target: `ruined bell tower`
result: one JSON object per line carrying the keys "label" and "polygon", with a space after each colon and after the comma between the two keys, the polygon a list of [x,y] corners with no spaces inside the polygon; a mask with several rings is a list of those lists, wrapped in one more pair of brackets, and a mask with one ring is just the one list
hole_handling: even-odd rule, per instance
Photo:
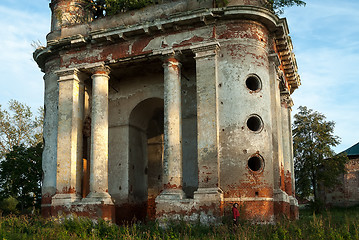
{"label": "ruined bell tower", "polygon": [[45,103],[42,206],[42,216],[52,216],[73,214],[111,220],[118,223],[135,219],[156,219],[162,223],[170,219],[183,219],[187,221],[200,221],[205,224],[221,221],[222,217],[228,215],[233,203],[238,202],[245,218],[257,222],[272,222],[284,215],[293,219],[298,218],[298,206],[295,195],[291,122],[292,93],[301,84],[286,20],[280,18],[266,8],[266,0],[230,0],[225,4],[210,0],[187,0],[165,1],[136,10],[127,11],[111,16],[98,17],[86,0],[51,0],[50,7],[52,12],[51,31],[47,36],[47,46],[36,50],[34,58],[45,75]]}

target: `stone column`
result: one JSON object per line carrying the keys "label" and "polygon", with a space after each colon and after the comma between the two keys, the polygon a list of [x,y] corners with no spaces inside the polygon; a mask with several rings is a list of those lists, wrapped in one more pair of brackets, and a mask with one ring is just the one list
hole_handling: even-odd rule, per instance
{"label": "stone column", "polygon": [[199,187],[195,194],[195,198],[202,194],[206,194],[206,198],[208,198],[208,194],[215,194],[215,197],[223,192],[220,189],[220,181],[218,147],[219,138],[218,127],[218,106],[217,87],[218,83],[217,70],[217,50],[220,48],[218,43],[201,44],[192,49],[195,54],[196,66],[197,101],[197,109],[198,157]]}
{"label": "stone column", "polygon": [[295,178],[294,161],[293,143],[292,128],[292,120],[291,116],[292,112],[292,107],[294,104],[292,100],[291,103],[290,108],[288,108],[289,133],[290,150],[290,163],[292,172],[292,191],[294,197],[295,195]]}
{"label": "stone column", "polygon": [[290,219],[295,220],[299,219],[299,208],[298,201],[295,196],[295,179],[294,164],[293,145],[292,129],[291,122],[291,116],[292,106],[294,105],[292,100],[290,98],[289,106],[287,109],[288,115],[288,119],[289,123],[288,130],[289,133],[288,140],[290,143],[289,147],[290,160],[290,164],[292,180],[292,196],[289,196],[290,202]]}
{"label": "stone column", "polygon": [[58,124],[57,147],[57,165],[56,188],[57,194],[53,197],[53,205],[70,203],[79,199],[80,186],[80,178],[82,159],[82,132],[83,110],[83,104],[84,92],[83,85],[80,81],[78,69],[67,69],[58,71],[59,78],[58,83],[59,90],[58,103]]}
{"label": "stone column", "polygon": [[109,75],[109,69],[104,66],[93,68],[92,83],[92,101],[91,124],[91,141],[90,174],[90,192],[85,201],[96,202],[101,202],[101,204],[113,204],[110,196],[108,192],[108,97]]}
{"label": "stone column", "polygon": [[174,54],[169,54],[165,59],[163,66],[164,68],[164,149],[163,172],[163,177],[164,191],[159,195],[159,199],[181,199],[184,197],[184,193],[182,189],[182,124],[181,101],[181,70],[180,72],[181,65],[177,59],[176,59]]}
{"label": "stone column", "polygon": [[281,93],[281,106],[282,128],[282,136],[283,154],[284,166],[285,190],[289,196],[291,196],[293,192],[293,185],[292,187],[293,180],[294,174],[293,176],[292,161],[292,152],[291,154],[292,147],[291,132],[290,109],[292,105],[292,102],[288,92],[287,91]]}

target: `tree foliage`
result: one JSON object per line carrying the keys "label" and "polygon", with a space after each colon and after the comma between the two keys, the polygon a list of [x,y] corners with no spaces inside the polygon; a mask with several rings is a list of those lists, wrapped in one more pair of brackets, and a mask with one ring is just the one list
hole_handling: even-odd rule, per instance
{"label": "tree foliage", "polygon": [[6,154],[5,159],[0,162],[0,197],[2,201],[2,206],[9,202],[9,199],[14,199],[18,202],[17,209],[22,212],[34,206],[40,207],[41,191],[42,165],[42,155],[43,147],[41,142],[35,146],[28,147],[22,146],[14,146],[13,150]]}
{"label": "tree foliage", "polygon": [[296,5],[299,6],[305,6],[306,4],[304,1],[300,0],[268,0],[268,2],[267,7],[275,12],[279,14],[283,13],[285,7],[291,7]]}
{"label": "tree foliage", "polygon": [[6,153],[8,153],[13,150],[14,147],[22,145],[26,147],[34,146],[40,142],[42,142],[43,111],[40,107],[38,115],[34,116],[29,106],[26,105],[15,100],[10,100],[9,103],[8,110],[3,109],[0,104],[0,159],[4,157]]}
{"label": "tree foliage", "polygon": [[104,16],[107,15],[114,15],[118,13],[136,9],[140,9],[153,4],[155,2],[152,0],[87,0],[89,5],[88,6],[93,10],[95,18],[99,18]]}
{"label": "tree foliage", "polygon": [[[89,8],[93,10],[95,18],[99,18],[108,15],[113,15],[121,12],[125,12],[129,10],[139,9],[153,4],[159,1],[155,0],[87,0]],[[276,13],[283,13],[283,9],[286,7],[290,7],[295,5],[300,6],[305,6],[305,2],[301,0],[267,0],[266,7],[275,12]],[[217,6],[225,6],[228,0],[215,0]],[[196,0],[201,1],[203,0]]]}
{"label": "tree foliage", "polygon": [[334,151],[330,148],[337,146],[340,142],[339,136],[333,135],[335,123],[332,121],[326,121],[326,117],[322,114],[306,107],[300,106],[299,111],[294,117],[293,132],[294,155],[295,165],[296,189],[297,193],[302,197],[307,197],[312,194],[313,194],[316,201],[318,198],[318,189],[321,185],[327,187],[331,187],[337,184],[339,175],[345,172],[345,163],[347,162],[347,158],[344,154],[335,155]]}

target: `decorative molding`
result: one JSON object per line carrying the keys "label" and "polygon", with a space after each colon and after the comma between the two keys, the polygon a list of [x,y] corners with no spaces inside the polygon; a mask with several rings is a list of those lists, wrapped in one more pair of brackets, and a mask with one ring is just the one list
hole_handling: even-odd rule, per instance
{"label": "decorative molding", "polygon": [[109,66],[102,64],[95,66],[90,69],[90,72],[94,75],[104,75],[108,76],[109,75],[111,71]]}
{"label": "decorative molding", "polygon": [[215,41],[211,42],[205,42],[198,44],[195,45],[190,47],[191,50],[195,53],[211,51],[216,51],[220,49],[220,45],[219,42]]}
{"label": "decorative molding", "polygon": [[269,61],[274,63],[276,68],[278,68],[280,66],[281,62],[279,57],[277,53],[273,52],[272,52],[268,55]]}
{"label": "decorative molding", "polygon": [[291,108],[294,104],[292,99],[289,93],[290,92],[284,92],[286,93],[281,93],[280,97],[282,105],[283,104],[285,104],[286,107]]}
{"label": "decorative molding", "polygon": [[65,69],[61,69],[57,71],[55,71],[55,75],[56,73],[58,77],[59,77],[58,82],[67,81],[76,81],[80,82],[80,76],[79,78],[80,72],[77,68],[73,68],[67,69],[67,68]]}

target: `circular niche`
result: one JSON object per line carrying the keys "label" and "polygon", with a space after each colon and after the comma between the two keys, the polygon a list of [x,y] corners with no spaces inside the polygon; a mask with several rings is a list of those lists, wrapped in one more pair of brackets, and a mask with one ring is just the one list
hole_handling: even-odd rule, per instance
{"label": "circular niche", "polygon": [[254,132],[258,132],[262,130],[263,126],[263,122],[261,118],[257,115],[251,115],[247,120],[247,126],[250,130]]}
{"label": "circular niche", "polygon": [[260,91],[262,87],[262,85],[261,81],[259,77],[255,75],[251,75],[247,77],[246,82],[246,87],[250,90],[256,92]]}
{"label": "circular niche", "polygon": [[248,167],[251,171],[256,172],[257,172],[263,169],[264,165],[264,161],[262,157],[260,155],[256,154],[256,155],[251,156],[248,161]]}

